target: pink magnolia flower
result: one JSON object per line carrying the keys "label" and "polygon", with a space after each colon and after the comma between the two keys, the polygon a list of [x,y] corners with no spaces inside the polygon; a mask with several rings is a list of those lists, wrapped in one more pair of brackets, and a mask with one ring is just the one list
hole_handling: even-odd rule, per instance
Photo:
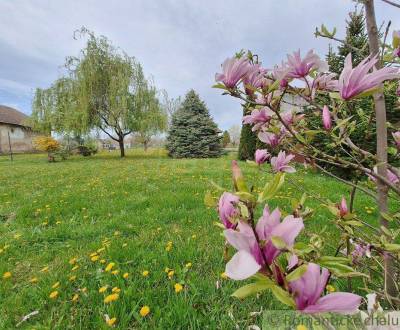
{"label": "pink magnolia flower", "polygon": [[342,217],[348,214],[349,212],[347,206],[346,200],[343,196],[341,202],[338,206],[339,212],[340,217]]}
{"label": "pink magnolia flower", "polygon": [[285,151],[280,151],[276,157],[272,157],[270,163],[271,161],[271,165],[274,172],[283,172],[292,173],[296,171],[293,167],[288,165],[290,161],[296,156],[291,154],[287,156],[286,155]]}
{"label": "pink magnolia flower", "polygon": [[399,47],[395,49],[393,54],[395,55],[393,56],[400,57],[400,47]]}
{"label": "pink magnolia flower", "polygon": [[273,148],[277,146],[278,146],[282,139],[282,135],[269,132],[259,132],[258,135],[259,140],[269,145]]}
{"label": "pink magnolia flower", "polygon": [[393,133],[392,134],[392,135],[396,144],[397,147],[400,151],[400,131],[398,131]]}
{"label": "pink magnolia flower", "polygon": [[243,124],[249,124],[253,125],[252,131],[256,131],[258,130],[264,125],[269,122],[274,114],[272,110],[267,107],[264,107],[260,109],[254,109],[250,115],[247,115],[242,118]]}
{"label": "pink magnolia flower", "polygon": [[285,63],[283,61],[282,64],[280,66],[276,65],[274,67],[271,71],[271,76],[272,74],[273,79],[281,81],[280,82],[280,86],[281,88],[285,88],[288,86],[289,80],[288,74],[289,70],[289,69]]}
{"label": "pink magnolia flower", "polygon": [[270,155],[266,149],[257,149],[255,153],[255,162],[259,165],[260,165],[264,163],[269,159]]}
{"label": "pink magnolia flower", "polygon": [[326,130],[330,130],[332,126],[331,115],[328,106],[324,105],[322,113],[322,117],[323,125],[325,129]]}
{"label": "pink magnolia flower", "polygon": [[[393,184],[398,184],[400,181],[400,180],[395,173],[394,174],[391,170],[387,169],[387,179]],[[369,174],[368,173],[368,177],[374,182],[376,182],[377,181],[375,177]],[[377,168],[376,165],[373,169],[374,173],[377,173]]]}
{"label": "pink magnolia flower", "polygon": [[326,286],[329,276],[329,271],[322,267],[322,273],[319,265],[313,263],[309,263],[306,271],[300,279],[293,281],[289,283],[290,291],[294,296],[297,309],[301,312],[311,314],[316,313],[331,312],[343,314],[352,314],[356,313],[361,302],[361,297],[352,293],[340,292],[331,293],[322,297],[321,296]]}
{"label": "pink magnolia flower", "polygon": [[269,82],[265,75],[267,71],[266,69],[262,68],[260,64],[253,64],[243,78],[243,83],[245,87],[245,90],[248,95],[252,95],[255,91],[251,89],[256,89],[265,87]]}
{"label": "pink magnolia flower", "polygon": [[354,249],[351,254],[352,258],[352,263],[355,264],[359,263],[360,259],[365,256],[370,257],[371,257],[371,245],[369,244],[359,244],[355,243],[354,245]]}
{"label": "pink magnolia flower", "polygon": [[303,78],[307,76],[312,70],[316,69],[320,71],[324,72],[328,71],[328,67],[327,63],[321,60],[318,55],[313,52],[313,50],[309,50],[304,58],[302,59],[300,54],[300,50],[299,50],[291,55],[287,55],[288,60],[286,64],[287,68],[288,68],[288,72],[287,76],[290,78]]}
{"label": "pink magnolia flower", "polygon": [[235,280],[243,280],[255,274],[267,263],[270,265],[273,260],[282,252],[272,244],[271,237],[280,237],[286,244],[289,247],[293,246],[295,239],[304,227],[303,222],[301,218],[294,218],[292,214],[284,218],[282,222],[280,221],[281,213],[277,207],[270,215],[270,213],[267,205],[264,209],[263,215],[259,220],[256,226],[255,230],[259,239],[263,244],[261,248],[258,244],[253,230],[250,225],[240,220],[238,226],[238,230],[228,229],[224,231],[225,236],[228,242],[238,251],[226,265],[226,274],[231,278]]}
{"label": "pink magnolia flower", "polygon": [[239,58],[234,57],[232,58],[228,58],[223,62],[222,66],[223,72],[221,73],[217,73],[215,77],[216,81],[220,81],[225,84],[226,88],[234,88],[241,79],[248,73],[251,68],[250,64],[247,58],[243,57]]}
{"label": "pink magnolia flower", "polygon": [[224,192],[221,196],[219,200],[218,208],[219,216],[221,221],[225,226],[227,228],[231,228],[235,227],[235,223],[231,221],[234,217],[236,217],[239,213],[236,207],[238,202],[239,202],[239,197],[228,192]]}
{"label": "pink magnolia flower", "polygon": [[312,81],[311,86],[311,98],[314,99],[317,90],[328,91],[336,91],[338,86],[338,82],[339,81],[335,80],[336,74],[332,73],[328,74],[321,74],[321,73]]}
{"label": "pink magnolia flower", "polygon": [[366,91],[373,89],[386,80],[390,80],[400,78],[400,71],[396,68],[387,67],[368,73],[375,65],[378,61],[378,57],[367,57],[359,64],[354,69],[352,66],[352,58],[350,52],[345,59],[344,68],[339,78],[338,84],[338,88],[341,98],[345,100],[348,100]]}

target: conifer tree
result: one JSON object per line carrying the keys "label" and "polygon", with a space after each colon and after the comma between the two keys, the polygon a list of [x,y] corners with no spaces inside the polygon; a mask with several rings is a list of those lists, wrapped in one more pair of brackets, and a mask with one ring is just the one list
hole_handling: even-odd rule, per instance
{"label": "conifer tree", "polygon": [[190,90],[187,94],[179,109],[173,115],[166,146],[171,157],[176,158],[203,158],[216,157],[220,156],[222,151],[220,131],[212,119],[205,104],[199,97],[194,90]]}

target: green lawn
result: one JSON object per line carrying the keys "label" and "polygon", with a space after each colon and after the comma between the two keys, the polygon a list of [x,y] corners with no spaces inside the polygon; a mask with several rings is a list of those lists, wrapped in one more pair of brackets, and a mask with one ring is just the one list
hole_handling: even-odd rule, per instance
{"label": "green lawn", "polygon": [[[128,152],[126,159],[119,159],[118,153],[103,153],[91,158],[73,157],[64,162],[47,163],[44,155],[17,155],[13,163],[6,157],[0,157],[0,276],[11,271],[11,278],[0,280],[0,329],[13,329],[23,316],[36,310],[40,312],[22,324],[19,328],[38,329],[106,329],[105,315],[116,318],[116,327],[123,329],[129,328],[168,329],[187,328],[200,329],[209,328],[232,329],[237,323],[241,328],[253,324],[261,325],[261,315],[250,315],[262,309],[283,308],[267,294],[240,302],[229,296],[241,284],[221,278],[224,267],[222,253],[224,241],[220,229],[212,224],[218,219],[215,210],[205,208],[203,201],[204,194],[211,187],[210,180],[229,189],[231,185],[230,156],[217,159],[185,160],[171,160],[161,151],[153,150],[146,153],[140,151]],[[292,178],[296,183],[317,193],[327,193],[331,200],[338,200],[349,189],[323,176],[299,170]],[[317,231],[328,225],[328,235],[335,238],[339,235],[329,221],[329,213],[315,200],[310,199],[309,204],[316,209],[316,216],[305,225]],[[292,196],[301,196],[302,192],[287,183],[279,196],[273,202],[284,207]],[[365,217],[377,216],[374,211],[368,216],[364,206],[370,206],[368,199],[359,194],[356,201]],[[104,300],[115,286],[120,289],[118,300],[105,305]],[[256,169],[242,162],[243,172],[249,181],[255,177]],[[143,305],[150,306],[150,312],[145,318],[138,313]],[[183,284],[184,290],[176,294],[173,286],[177,283]],[[103,271],[110,262],[116,263],[110,272]],[[170,279],[164,268],[175,270]],[[48,296],[56,290],[59,295],[53,299]],[[108,286],[106,292],[98,293],[101,286]],[[265,182],[254,182],[258,190]],[[146,270],[150,273],[145,277],[142,273]],[[52,288],[59,281],[59,288]]]}

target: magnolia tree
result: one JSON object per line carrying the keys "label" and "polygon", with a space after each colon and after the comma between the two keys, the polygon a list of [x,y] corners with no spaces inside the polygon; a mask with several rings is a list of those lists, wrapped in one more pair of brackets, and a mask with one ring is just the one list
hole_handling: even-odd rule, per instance
{"label": "magnolia tree", "polygon": [[[338,77],[329,71],[328,65],[311,50],[305,52],[297,51],[288,55],[286,60],[270,69],[264,68],[256,55],[241,53],[224,61],[221,73],[216,74],[216,88],[222,89],[223,93],[245,101],[245,105],[252,108],[251,114],[243,117],[243,123],[250,124],[260,140],[269,147],[255,152],[255,164],[265,171],[271,170],[273,175],[260,192],[254,191],[244,178],[236,160],[232,164],[234,191],[223,191],[218,203],[219,215],[227,242],[236,252],[226,265],[226,275],[235,280],[253,279],[253,281],[237,290],[233,295],[240,298],[270,289],[278,300],[304,313],[334,312],[345,314],[355,313],[363,302],[362,297],[351,292],[335,292],[329,284],[339,278],[359,277],[363,287],[373,309],[379,309],[379,301],[387,307],[395,308],[400,301],[398,295],[399,258],[400,254],[399,233],[400,214],[398,208],[400,197],[400,172],[394,165],[387,163],[387,129],[382,88],[385,81],[400,80],[400,31],[394,31],[391,45],[385,43],[379,44],[378,33],[372,0],[364,1],[371,55],[353,67],[351,53],[347,56],[343,70]],[[334,202],[306,190],[302,197],[287,206],[293,210],[287,214],[278,208],[271,210],[268,204],[281,188],[286,180],[294,183],[290,176],[296,171],[294,161],[316,168],[371,197],[379,210],[379,225],[371,224],[347,207],[347,196]],[[376,123],[377,129],[377,154],[363,150],[352,141],[352,133],[357,124],[345,104],[353,99],[373,97]],[[313,217],[313,212],[307,205],[307,196],[316,198],[329,209],[332,215],[331,219],[341,233],[339,240],[325,241],[320,234],[305,228],[304,219]],[[323,167],[324,163],[343,168],[353,169],[365,174],[366,181],[356,184],[334,175]],[[340,150],[337,155],[315,147],[312,139],[318,134],[324,134],[330,141],[333,150]],[[390,142],[393,148],[400,150],[400,132],[392,131]],[[310,116],[320,116],[320,128],[316,130],[309,127]],[[282,105],[289,100],[298,100],[299,105],[290,110],[282,110]],[[323,26],[317,35],[341,41]],[[303,235],[310,240],[296,243],[297,235]],[[393,200],[394,212],[388,211],[388,200]],[[326,255],[327,246],[334,251],[333,255]],[[261,217],[257,220],[255,214],[263,209]],[[215,199],[209,194],[206,200],[211,203]],[[351,159],[341,157],[343,150]],[[302,112],[305,106],[313,111]],[[270,166],[265,165],[269,160]]]}

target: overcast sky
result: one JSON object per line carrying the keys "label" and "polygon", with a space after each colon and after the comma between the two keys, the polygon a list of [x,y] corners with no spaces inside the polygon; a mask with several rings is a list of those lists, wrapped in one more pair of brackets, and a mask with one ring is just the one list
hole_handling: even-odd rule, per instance
{"label": "overcast sky", "polygon": [[[337,26],[340,34],[344,29],[344,21],[349,11],[355,7],[351,0],[222,0],[56,0],[0,0],[0,103],[15,107],[28,114],[31,112],[31,102],[35,87],[46,88],[61,75],[65,56],[77,54],[84,44],[84,40],[73,40],[73,31],[83,26],[108,37],[116,45],[141,62],[147,75],[152,75],[158,88],[165,89],[172,98],[184,94],[193,87],[207,104],[213,117],[221,128],[226,129],[235,124],[240,124],[241,110],[239,103],[227,96],[221,96],[219,91],[211,88],[215,75],[224,59],[241,49],[250,49],[260,56],[265,67],[270,67],[285,57],[287,53],[300,48],[305,51],[313,47],[322,57],[328,49],[328,41],[314,38],[315,27],[323,22],[329,27]],[[400,10],[376,0],[378,23],[391,18],[395,28],[400,29]]]}

